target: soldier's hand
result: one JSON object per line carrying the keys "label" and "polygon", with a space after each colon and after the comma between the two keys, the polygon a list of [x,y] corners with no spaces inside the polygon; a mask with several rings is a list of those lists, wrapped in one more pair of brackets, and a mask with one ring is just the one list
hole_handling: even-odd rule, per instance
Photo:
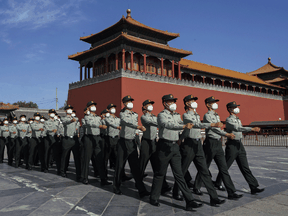
{"label": "soldier's hand", "polygon": [[252,131],[257,132],[261,131],[260,130],[260,128],[259,127],[256,127],[252,128]]}
{"label": "soldier's hand", "polygon": [[16,134],[15,130],[13,133],[14,134]]}
{"label": "soldier's hand", "polygon": [[9,130],[4,130],[7,132],[9,132]]}
{"label": "soldier's hand", "polygon": [[140,129],[142,132],[146,131],[146,128],[143,126],[142,125]]}
{"label": "soldier's hand", "polygon": [[44,131],[44,129],[42,128],[40,128],[40,131]]}
{"label": "soldier's hand", "polygon": [[117,129],[120,130],[121,130],[121,126],[118,126]]}
{"label": "soldier's hand", "polygon": [[177,143],[180,147],[180,144],[181,146],[182,140],[178,140]]}
{"label": "soldier's hand", "polygon": [[74,117],[71,121],[72,122],[76,122],[77,121]]}
{"label": "soldier's hand", "polygon": [[107,129],[107,125],[102,125],[102,129]]}
{"label": "soldier's hand", "polygon": [[186,128],[191,129],[194,125],[192,123],[188,123],[184,126],[186,126]]}
{"label": "soldier's hand", "polygon": [[226,133],[225,137],[226,136],[228,138],[233,140],[235,137],[235,135],[231,133]]}
{"label": "soldier's hand", "polygon": [[223,123],[221,122],[217,122],[216,124],[215,122],[215,127],[221,128],[222,126],[223,128]]}
{"label": "soldier's hand", "polygon": [[55,133],[57,132],[57,129],[55,129],[53,130],[51,131]]}

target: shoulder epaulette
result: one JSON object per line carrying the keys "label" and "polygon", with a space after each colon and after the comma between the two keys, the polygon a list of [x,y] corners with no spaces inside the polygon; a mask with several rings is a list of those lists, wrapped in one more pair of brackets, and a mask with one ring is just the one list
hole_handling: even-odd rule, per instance
{"label": "shoulder epaulette", "polygon": [[122,112],[126,111],[126,107],[123,108],[123,110],[122,108],[120,112]]}

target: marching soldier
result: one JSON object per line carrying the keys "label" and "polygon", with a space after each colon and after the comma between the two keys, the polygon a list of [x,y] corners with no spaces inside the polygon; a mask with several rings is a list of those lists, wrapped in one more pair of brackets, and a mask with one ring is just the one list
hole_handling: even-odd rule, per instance
{"label": "marching soldier", "polygon": [[36,149],[38,148],[41,141],[40,139],[41,135],[44,130],[44,124],[40,123],[40,113],[36,112],[38,113],[34,113],[34,120],[32,124],[30,125],[32,130],[32,138],[30,141],[29,145],[29,149],[28,164],[26,164],[26,168],[29,170],[32,170],[32,167],[34,163],[35,153],[36,155]]}
{"label": "marching soldier", "polygon": [[[236,190],[234,185],[228,172],[228,168],[225,159],[224,152],[222,148],[221,136],[225,136],[231,139],[235,138],[234,134],[225,132],[219,128],[214,127],[212,128],[206,129],[206,138],[204,142],[203,149],[205,154],[207,167],[209,168],[212,161],[214,159],[224,183],[228,193],[228,199],[236,200],[244,196],[236,193],[235,194]],[[217,103],[219,100],[212,96],[205,99],[205,103],[207,108],[208,108],[208,112],[204,115],[203,122],[206,123],[215,123],[220,122],[220,116],[214,111],[219,108]],[[195,194],[202,195],[202,192],[200,191],[201,183],[201,175],[198,171],[195,181],[193,190]]]}
{"label": "marching soldier", "polygon": [[117,145],[119,138],[119,132],[121,129],[120,122],[120,118],[119,118],[115,115],[116,111],[116,105],[114,104],[109,104],[107,107],[108,111],[110,112],[110,116],[105,118],[106,126],[107,124],[108,138],[108,144],[105,159],[106,168],[108,163],[108,158],[110,162],[110,168],[115,168],[115,166],[117,155]]}
{"label": "marching soldier", "polygon": [[[210,196],[210,204],[215,207],[217,204],[221,204],[225,202],[225,200],[220,200],[213,185],[209,171],[207,167],[202,145],[201,140],[201,128],[221,127],[224,125],[220,122],[216,123],[201,123],[200,117],[196,111],[198,105],[196,101],[198,98],[192,95],[188,95],[183,99],[185,107],[186,113],[183,114],[183,120],[184,124],[191,123],[195,126],[189,130],[185,130],[185,134],[187,133],[186,137],[184,141],[180,146],[180,151],[182,158],[182,171],[185,176],[189,167],[192,161],[193,161],[197,169],[201,174],[202,181],[203,181],[206,188]],[[182,198],[179,194],[179,188],[176,181],[173,188],[173,197],[178,200]]]}
{"label": "marching soldier", "polygon": [[21,153],[28,143],[27,133],[31,133],[32,135],[32,131],[30,125],[26,123],[26,115],[23,114],[19,116],[20,120],[16,127],[16,128],[18,132],[18,136],[15,142],[15,167],[18,168],[20,164],[21,160]]}
{"label": "marching soldier", "polygon": [[[242,132],[251,132],[249,131],[259,132],[261,128],[257,127],[243,127],[241,122],[237,115],[240,111],[237,104],[234,100],[226,105],[228,111],[230,115],[226,120],[226,129],[228,133],[233,133],[236,137],[233,139],[228,139],[226,143],[225,156],[228,169],[232,165],[235,159],[242,174],[249,185],[251,190],[251,194],[259,193],[264,191],[264,188],[260,189],[258,182],[252,173],[249,167],[246,152],[241,140],[243,136]],[[219,172],[215,185],[219,187],[221,184],[221,176]]]}
{"label": "marching soldier", "polygon": [[9,146],[8,161],[8,165],[11,165],[12,167],[14,153],[15,149],[15,144],[17,137],[17,131],[18,133],[16,126],[18,122],[17,119],[17,117],[13,117],[12,120],[12,122],[13,124],[9,126],[9,133],[10,131],[9,140]]}
{"label": "marching soldier", "polygon": [[25,168],[28,169],[29,152],[29,148],[32,137],[32,129],[31,124],[32,124],[34,120],[33,118],[29,118],[27,122],[27,124],[28,124],[31,131],[31,133],[26,133],[27,144],[23,147],[23,156],[25,164]]}
{"label": "marching soldier", "polygon": [[87,130],[87,135],[88,137],[86,147],[84,157],[85,168],[82,172],[82,177],[84,177],[83,182],[84,184],[88,184],[88,179],[89,163],[93,154],[95,162],[95,163],[101,179],[101,184],[102,186],[107,185],[111,185],[111,183],[107,181],[107,174],[105,171],[105,161],[103,160],[102,145],[102,140],[100,136],[100,129],[106,129],[107,127],[108,126],[102,124],[101,119],[101,117],[96,115],[96,106],[97,104],[93,101],[91,101],[87,103],[87,107],[90,111],[90,114],[85,116],[85,126]]}
{"label": "marching soldier", "polygon": [[[103,158],[105,161],[105,157],[106,153],[105,153],[107,150],[108,141],[107,137],[108,139],[107,132],[107,127],[105,119],[107,115],[109,118],[110,114],[107,109],[106,109],[102,111],[100,115],[101,115],[101,121],[102,125],[105,125],[106,127],[105,129],[103,128],[100,129],[100,135],[102,139],[102,150]],[[106,170],[106,165],[105,168]]]}
{"label": "marching soldier", "polygon": [[185,125],[182,121],[181,123],[180,120],[179,114],[175,112],[176,108],[176,98],[171,94],[162,96],[162,103],[165,109],[158,114],[157,119],[159,130],[159,140],[157,145],[159,149],[158,152],[158,168],[154,175],[150,199],[150,204],[156,206],[160,206],[158,200],[160,196],[162,186],[164,177],[166,174],[169,163],[170,164],[174,177],[185,199],[186,203],[186,211],[194,211],[193,208],[197,208],[203,205],[195,202],[191,192],[187,186],[184,177],[181,167],[181,157],[179,149],[179,145],[176,143],[179,139],[179,131],[186,128],[191,129],[193,126],[192,122]]}
{"label": "marching soldier", "polygon": [[70,157],[70,153],[72,150],[73,154],[76,171],[76,181],[80,181],[81,177],[81,165],[79,147],[79,143],[77,130],[77,119],[72,117],[73,109],[72,105],[67,105],[64,109],[66,112],[66,116],[62,117],[62,121],[64,130],[64,134],[62,142],[62,146],[61,165],[60,171],[62,177],[67,177],[66,171],[67,167],[67,161],[69,162]]}
{"label": "marching soldier", "polygon": [[49,163],[50,159],[50,155],[51,150],[55,144],[56,142],[56,138],[55,138],[57,130],[58,122],[58,121],[54,119],[56,112],[54,109],[50,109],[48,112],[49,118],[48,120],[44,122],[44,126],[46,133],[46,135],[43,140],[42,147],[42,154],[40,155],[41,161],[41,171],[48,172]]}
{"label": "marching soldier", "polygon": [[55,135],[55,143],[52,147],[53,156],[56,163],[57,171],[57,175],[60,175],[61,173],[61,165],[62,147],[62,138],[64,135],[64,128],[62,123],[60,117],[56,111],[55,115],[54,119],[55,119],[57,127],[57,131]]}
{"label": "marching soldier", "polygon": [[[157,118],[153,113],[152,115],[154,101],[149,100],[145,100],[142,104],[143,105],[142,110],[144,114],[141,117],[141,121],[142,125],[147,129],[143,133],[140,150],[140,172],[142,177],[145,177],[144,173],[149,160],[150,160],[151,165],[154,173],[156,172],[158,164],[157,163],[157,155],[156,150],[157,146],[156,144],[157,128],[158,126],[157,122]],[[165,193],[170,191],[171,189],[166,180],[166,176],[165,174],[162,187],[161,194],[165,194]]]}
{"label": "marching soldier", "polygon": [[3,126],[0,127],[0,148],[1,146],[0,153],[0,163],[3,163],[4,156],[4,152],[5,146],[6,144],[7,152],[8,157],[9,155],[9,138],[10,134],[8,124],[9,122],[7,118],[6,117],[3,121]]}
{"label": "marching soldier", "polygon": [[123,173],[124,167],[127,160],[128,160],[133,177],[135,180],[138,191],[141,199],[142,198],[151,194],[146,190],[143,182],[139,167],[138,153],[135,138],[135,130],[139,128],[142,132],[146,130],[144,126],[138,126],[138,114],[132,111],[133,107],[133,103],[134,99],[129,95],[123,98],[122,101],[125,107],[121,110],[120,115],[120,126],[121,124],[120,137],[118,147],[118,153],[116,160],[116,164],[114,176],[114,193],[120,195],[122,194],[121,189],[120,191],[121,180]]}

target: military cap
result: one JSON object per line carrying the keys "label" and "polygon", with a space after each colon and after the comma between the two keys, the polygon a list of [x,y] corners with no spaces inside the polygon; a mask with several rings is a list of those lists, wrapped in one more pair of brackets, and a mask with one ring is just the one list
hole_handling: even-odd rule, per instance
{"label": "military cap", "polygon": [[178,98],[173,98],[175,97],[171,94],[167,94],[169,95],[165,95],[162,97],[162,101],[172,100],[176,101],[177,99]]}
{"label": "military cap", "polygon": [[55,109],[50,109],[48,112],[49,114],[52,113],[56,113]]}
{"label": "military cap", "polygon": [[110,103],[107,107],[107,109],[113,108],[111,107],[116,107],[116,105],[111,103],[111,105]]}
{"label": "military cap", "polygon": [[220,100],[216,99],[214,98],[216,97],[212,96],[205,99],[205,101],[206,105],[208,103],[217,102]]}
{"label": "military cap", "polygon": [[22,118],[20,117],[25,116],[26,118],[26,115],[25,114],[21,114],[19,118]]}
{"label": "military cap", "polygon": [[64,109],[65,110],[69,109],[73,109],[74,108],[70,105],[66,105]]}
{"label": "military cap", "polygon": [[186,102],[190,100],[198,100],[198,97],[194,97],[193,95],[189,95],[185,97],[184,97],[183,101]]}
{"label": "military cap", "polygon": [[84,110],[84,112],[87,111],[87,107],[85,107]]}
{"label": "military cap", "polygon": [[41,119],[45,119],[45,118],[42,114]]}
{"label": "military cap", "polygon": [[125,96],[122,100],[123,104],[124,103],[128,101],[134,101],[134,99],[129,95]]}
{"label": "military cap", "polygon": [[93,101],[89,101],[87,104],[87,108],[88,107],[92,105],[96,105],[98,104]]}
{"label": "military cap", "polygon": [[34,121],[34,119],[33,118],[29,118],[28,121],[32,121],[30,120]]}
{"label": "military cap", "polygon": [[41,116],[39,112],[35,112],[37,113],[34,113],[34,116]]}
{"label": "military cap", "polygon": [[102,111],[101,114],[101,115],[107,113],[108,113],[108,109],[106,109]]}
{"label": "military cap", "polygon": [[76,111],[74,109],[73,112],[74,113],[76,114]]}
{"label": "military cap", "polygon": [[150,99],[146,100],[141,104],[144,106],[148,104],[154,104],[155,102],[150,100]]}
{"label": "military cap", "polygon": [[226,107],[229,108],[234,108],[238,106],[239,106],[241,105],[237,105],[235,101],[231,102],[230,102],[226,104]]}
{"label": "military cap", "polygon": [[11,120],[17,120],[17,117],[15,116],[11,118],[13,119]]}
{"label": "military cap", "polygon": [[58,116],[58,114],[59,113],[55,112],[55,115]]}

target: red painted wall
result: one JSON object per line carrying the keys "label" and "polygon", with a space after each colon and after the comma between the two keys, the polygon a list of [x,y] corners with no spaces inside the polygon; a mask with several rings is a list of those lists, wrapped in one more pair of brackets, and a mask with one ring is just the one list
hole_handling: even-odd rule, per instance
{"label": "red painted wall", "polygon": [[[116,115],[119,116],[119,111],[123,106],[121,100],[124,96],[129,95],[135,99],[133,111],[137,112],[139,115],[139,121],[142,114],[142,102],[147,99],[155,101],[153,113],[156,115],[163,110],[162,101],[161,99],[164,94],[172,94],[178,98],[176,111],[182,115],[184,112],[184,107],[183,98],[186,96],[191,94],[198,97],[198,106],[197,111],[202,119],[207,110],[204,102],[205,98],[212,96],[220,100],[218,103],[219,107],[217,111],[222,121],[225,121],[229,114],[226,109],[226,105],[228,102],[235,101],[240,105],[240,112],[238,115],[241,120],[243,125],[247,125],[254,121],[273,121],[288,118],[288,102],[284,102],[279,100],[269,99],[237,94],[214,91],[196,88],[156,82],[132,79],[130,78],[120,78],[76,89],[69,90],[68,95],[68,104],[71,104],[77,112],[77,116],[81,118],[83,117],[83,109],[85,108],[88,101],[93,100],[97,103],[97,109],[96,113],[99,114],[102,110],[106,108],[109,103],[113,103],[117,105],[117,110]],[[284,114],[284,107],[286,107],[286,111]]]}
{"label": "red painted wall", "polygon": [[121,78],[115,79],[99,83],[71,90],[68,91],[68,104],[72,105],[76,111],[79,118],[83,118],[84,114],[84,109],[87,103],[92,100],[97,103],[96,108],[96,112],[99,116],[102,110],[106,109],[107,105],[111,103],[116,104],[116,115],[120,116],[119,115],[121,103]]}
{"label": "red painted wall", "polygon": [[286,119],[282,118],[282,120],[288,120],[288,101],[283,101],[283,106],[285,118]]}
{"label": "red painted wall", "polygon": [[[240,105],[240,112],[238,115],[241,120],[243,125],[249,124],[254,121],[269,121],[281,119],[284,120],[284,114],[283,101],[236,94],[231,93],[227,93],[196,88],[163,83],[154,82],[127,78],[122,78],[122,95],[124,96],[130,94],[135,99],[134,103],[135,111],[140,115],[142,115],[142,102],[147,99],[155,101],[153,114],[157,114],[163,110],[162,101],[161,99],[164,94],[172,94],[178,98],[176,111],[182,115],[184,112],[184,107],[183,98],[186,96],[191,94],[198,97],[198,106],[197,111],[201,117],[201,121],[204,115],[207,111],[204,101],[207,97],[213,96],[221,101],[218,102],[219,107],[217,111],[222,121],[225,121],[229,114],[226,109],[226,105],[228,102],[235,101]],[[286,115],[288,118],[288,110]]]}

